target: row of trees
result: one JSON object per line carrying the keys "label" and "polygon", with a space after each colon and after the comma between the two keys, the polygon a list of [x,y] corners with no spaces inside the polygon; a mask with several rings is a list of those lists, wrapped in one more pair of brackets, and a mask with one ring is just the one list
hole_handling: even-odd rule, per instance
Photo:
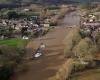
{"label": "row of trees", "polygon": [[2,18],[13,19],[26,18],[28,17],[28,15],[24,13],[19,13],[16,11],[12,10],[8,10],[0,14],[1,19]]}
{"label": "row of trees", "polygon": [[[88,32],[87,34],[83,32],[81,32],[80,28],[72,28],[72,30],[70,30],[70,31],[67,35],[64,41],[65,48],[64,49],[64,53],[65,57],[70,58],[74,59],[73,60],[73,65],[72,74],[76,72],[82,71],[85,70],[92,68],[98,67],[99,66],[97,62],[95,62],[96,58],[96,57],[100,52],[100,31],[96,32],[94,40],[88,35]],[[71,76],[70,77],[71,79]]]}
{"label": "row of trees", "polygon": [[18,13],[15,11],[9,11],[7,14],[7,18],[9,19],[13,19],[11,18],[15,19],[18,18],[22,18],[27,17],[27,15],[23,13]]}
{"label": "row of trees", "polygon": [[[88,64],[88,63],[93,61],[95,57],[95,54],[99,52],[100,48],[100,32],[97,32],[95,39],[95,43],[94,44],[94,40],[93,40],[88,36],[87,36],[84,34],[79,34],[81,33],[79,28],[75,28],[71,30],[67,36],[64,41],[65,48],[64,51],[65,57],[70,58],[68,57],[72,57],[76,59],[77,61],[78,59],[81,64]],[[83,37],[81,36],[85,35],[85,37]]]}
{"label": "row of trees", "polygon": [[65,46],[64,51],[65,57],[71,57],[75,54],[73,54],[73,48],[76,47],[74,46],[78,44],[78,43],[81,39],[81,35],[79,33],[79,29],[77,28],[73,29],[69,32],[69,33],[64,40],[64,44]]}

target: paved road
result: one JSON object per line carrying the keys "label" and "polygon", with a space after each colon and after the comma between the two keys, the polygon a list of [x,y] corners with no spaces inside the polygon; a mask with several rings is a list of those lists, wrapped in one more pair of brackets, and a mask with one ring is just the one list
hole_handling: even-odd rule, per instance
{"label": "paved road", "polygon": [[[46,44],[47,46],[47,47],[43,56],[36,60],[35,60],[28,62],[29,66],[29,68],[27,72],[21,73],[16,74],[16,76],[12,79],[15,80],[46,80],[50,77],[51,77],[56,74],[56,73],[60,67],[65,61],[65,59],[63,54],[63,50],[64,48],[63,43],[62,43],[65,37],[69,30],[69,29],[64,28],[66,27],[62,27],[66,25],[66,24],[71,26],[73,25],[77,25],[79,21],[79,19],[77,17],[76,12],[72,12],[71,14],[67,14],[62,25],[60,27],[56,28],[47,34],[47,35],[40,38],[34,40],[29,43],[28,48],[31,48],[36,49],[39,45],[42,42]],[[32,54],[31,50],[30,50],[27,56],[30,57]],[[76,21],[71,21],[71,20],[75,20]]]}

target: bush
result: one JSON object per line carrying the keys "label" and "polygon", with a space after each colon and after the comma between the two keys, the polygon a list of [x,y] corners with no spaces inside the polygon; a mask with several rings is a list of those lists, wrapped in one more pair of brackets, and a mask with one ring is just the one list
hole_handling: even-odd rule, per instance
{"label": "bush", "polygon": [[86,67],[87,66],[79,63],[75,63],[74,65],[73,72],[81,71],[85,69]]}

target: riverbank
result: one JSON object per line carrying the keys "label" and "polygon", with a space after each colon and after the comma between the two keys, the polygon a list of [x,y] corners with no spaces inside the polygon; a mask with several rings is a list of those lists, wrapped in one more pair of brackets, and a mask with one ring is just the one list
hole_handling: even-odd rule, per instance
{"label": "riverbank", "polygon": [[72,76],[71,80],[100,80],[100,68],[96,69],[94,69],[81,72],[77,73]]}

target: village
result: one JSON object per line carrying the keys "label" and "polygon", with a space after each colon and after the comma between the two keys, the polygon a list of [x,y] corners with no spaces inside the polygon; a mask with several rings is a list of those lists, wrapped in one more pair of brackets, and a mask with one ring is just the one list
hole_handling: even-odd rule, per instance
{"label": "village", "polygon": [[[51,11],[53,12],[48,11],[47,9],[43,8],[41,13],[39,14],[41,15],[35,15],[37,16],[32,15],[27,17],[28,16],[23,16],[25,17],[20,19],[16,19],[18,15],[19,14],[15,12],[17,11],[11,11],[11,14],[9,10],[8,15],[9,17],[4,18],[3,19],[1,15],[0,24],[0,39],[3,39],[13,37],[22,37],[24,39],[29,39],[29,36],[37,36],[45,34],[46,31],[47,33],[48,29],[52,28],[52,27],[57,25],[64,16],[66,13],[67,12],[75,9],[73,8],[75,7],[70,7],[69,5],[67,9],[67,6],[62,5],[61,7],[62,8],[57,10],[55,9]],[[33,12],[29,10],[31,9],[26,8],[22,8],[20,12],[25,12],[23,13],[27,12],[26,13],[30,11],[31,12]],[[62,11],[58,13],[57,13],[58,11]],[[18,9],[15,10],[19,11]],[[8,18],[10,17],[11,19]],[[29,34],[31,35],[28,35]]]}
{"label": "village", "polygon": [[100,2],[94,2],[88,3],[87,1],[87,4],[82,4],[78,3],[68,4],[62,3],[64,4],[52,4],[54,5],[44,3],[44,5],[43,5],[36,3],[29,3],[30,5],[25,6],[21,5],[20,7],[14,8],[6,8],[0,9],[0,80],[100,80]]}
{"label": "village", "polygon": [[[11,19],[13,20],[1,19],[0,22],[1,35],[0,33],[1,39],[9,37],[8,35],[7,37],[8,33],[6,33],[6,29],[9,29],[7,30],[11,29],[12,32],[11,33],[12,37],[16,37],[12,34],[15,34],[17,37],[18,35],[17,34],[20,34],[19,37],[23,36],[22,37],[24,38],[25,36],[28,40],[28,34],[27,36],[28,33],[32,34],[30,33],[35,33],[36,31],[36,33],[41,31],[41,30],[45,31],[43,30],[47,30],[45,29],[50,27],[49,24],[49,19],[41,20],[40,20],[38,16],[34,16],[30,17],[30,20],[24,19],[15,20]],[[21,35],[21,29],[22,31],[23,29],[23,33]],[[25,31],[26,33],[26,35],[24,35],[24,33]],[[5,32],[3,35],[4,30]],[[13,32],[15,33],[12,33]]]}

